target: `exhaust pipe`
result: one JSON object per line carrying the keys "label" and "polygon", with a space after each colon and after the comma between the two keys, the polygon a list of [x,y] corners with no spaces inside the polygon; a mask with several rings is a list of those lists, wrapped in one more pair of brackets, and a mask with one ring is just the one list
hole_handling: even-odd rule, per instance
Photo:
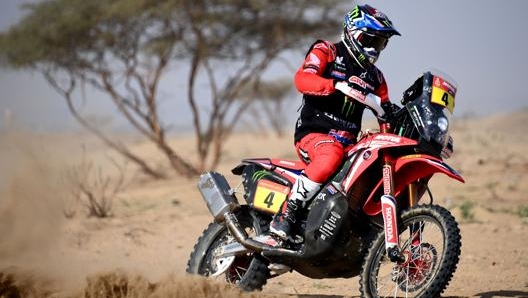
{"label": "exhaust pipe", "polygon": [[255,240],[249,237],[245,231],[240,225],[234,213],[240,206],[237,199],[234,194],[226,179],[222,174],[215,172],[206,172],[200,176],[198,188],[209,210],[213,216],[216,222],[224,222],[232,236],[243,246],[249,250],[271,256],[276,255],[295,257],[300,257],[300,252],[272,246]]}
{"label": "exhaust pipe", "polygon": [[236,217],[232,212],[225,212],[224,216],[226,224],[230,232],[237,241],[249,250],[254,251],[260,253],[264,250],[274,248],[267,244],[256,241],[249,237],[243,228],[240,226]]}
{"label": "exhaust pipe", "polygon": [[226,224],[230,232],[240,244],[250,250],[261,254],[266,257],[279,257],[283,258],[285,257],[298,258],[302,257],[302,251],[296,251],[268,245],[268,244],[257,241],[248,236],[244,229],[240,226],[236,217],[232,212],[228,212],[224,214]]}

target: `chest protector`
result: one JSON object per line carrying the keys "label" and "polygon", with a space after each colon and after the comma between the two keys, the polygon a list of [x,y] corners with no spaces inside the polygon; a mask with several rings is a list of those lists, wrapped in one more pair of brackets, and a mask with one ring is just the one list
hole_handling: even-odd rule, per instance
{"label": "chest protector", "polygon": [[[355,135],[361,130],[362,117],[365,105],[353,99],[346,97],[341,91],[337,91],[331,94],[323,96],[306,95],[302,96],[304,101],[300,116],[297,122],[295,136],[295,140],[298,141],[307,134],[312,132],[327,133],[333,129],[347,131]],[[365,94],[370,93],[375,93],[378,88],[382,83],[383,77],[380,71],[373,65],[367,69],[361,68],[351,57],[343,43],[340,42],[331,46],[330,49],[335,49],[334,60],[328,63],[322,77],[330,79],[334,79],[338,81],[344,81],[353,82],[357,90]],[[324,41],[318,41],[311,46],[309,53],[315,45]]]}

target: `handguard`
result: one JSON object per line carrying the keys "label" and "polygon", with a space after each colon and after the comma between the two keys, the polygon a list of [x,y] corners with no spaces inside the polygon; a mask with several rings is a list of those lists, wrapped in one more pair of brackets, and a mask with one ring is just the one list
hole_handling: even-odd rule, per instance
{"label": "handguard", "polygon": [[340,91],[348,97],[353,99],[365,105],[375,112],[378,117],[382,117],[385,113],[385,112],[381,106],[381,98],[373,93],[364,94],[361,92],[349,86],[349,84],[342,81],[335,84],[335,89]]}

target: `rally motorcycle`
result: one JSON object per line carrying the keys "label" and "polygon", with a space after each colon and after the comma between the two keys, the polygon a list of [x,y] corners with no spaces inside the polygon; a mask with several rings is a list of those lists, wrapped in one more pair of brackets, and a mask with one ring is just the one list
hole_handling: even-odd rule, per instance
{"label": "rally motorcycle", "polygon": [[[443,161],[452,154],[452,139],[449,133],[451,114],[454,108],[457,85],[448,75],[431,70],[424,73],[403,94],[402,107],[397,106],[380,120],[380,130],[363,132],[356,143],[348,152],[341,167],[323,186],[308,207],[306,212],[297,219],[295,234],[302,236],[286,240],[277,240],[269,235],[269,223],[287,196],[293,184],[304,168],[304,162],[271,158],[245,159],[231,171],[241,177],[241,184],[233,189],[224,176],[215,171],[202,174],[197,187],[214,218],[198,240],[188,261],[187,272],[224,280],[246,290],[261,290],[269,278],[293,271],[313,279],[359,277],[361,297],[437,297],[445,290],[456,269],[461,249],[461,237],[457,222],[447,209],[435,203],[427,183],[434,174],[441,173],[461,182],[465,182],[461,175]],[[243,198],[246,204],[239,204],[237,195]]]}

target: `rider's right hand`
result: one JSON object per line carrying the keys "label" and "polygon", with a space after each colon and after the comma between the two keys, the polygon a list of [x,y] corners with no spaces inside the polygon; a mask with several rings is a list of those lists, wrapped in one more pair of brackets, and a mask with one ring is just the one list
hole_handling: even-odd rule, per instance
{"label": "rider's right hand", "polygon": [[389,101],[386,102],[381,104],[382,109],[385,111],[385,115],[382,117],[378,117],[378,121],[379,120],[386,123],[394,124],[396,121],[396,115],[397,113],[401,108],[397,105]]}

